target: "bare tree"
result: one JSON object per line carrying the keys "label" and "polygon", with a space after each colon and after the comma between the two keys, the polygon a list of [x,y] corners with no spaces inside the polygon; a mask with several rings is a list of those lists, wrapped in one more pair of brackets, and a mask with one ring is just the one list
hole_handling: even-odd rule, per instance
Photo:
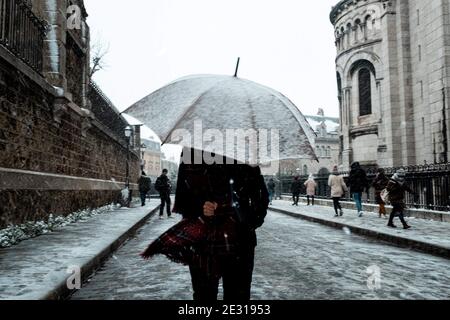
{"label": "bare tree", "polygon": [[109,44],[106,45],[105,43],[100,40],[97,40],[91,47],[91,68],[89,76],[91,80],[94,75],[94,74],[98,72],[107,68],[107,64],[106,63],[105,58],[109,51]]}

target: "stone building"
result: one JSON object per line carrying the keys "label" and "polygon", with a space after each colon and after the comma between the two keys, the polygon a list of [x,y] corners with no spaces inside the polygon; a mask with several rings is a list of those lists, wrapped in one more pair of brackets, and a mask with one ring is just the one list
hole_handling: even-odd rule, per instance
{"label": "stone building", "polygon": [[0,15],[0,211],[0,229],[6,225],[45,219],[51,214],[64,215],[80,209],[105,205],[115,201],[126,180],[127,157],[129,159],[131,181],[136,181],[139,174],[139,126],[134,129],[135,134],[129,146],[124,133],[128,123],[104,94],[90,79],[90,51],[89,28],[86,22],[87,14],[82,0],[1,0]]}
{"label": "stone building", "polygon": [[161,162],[162,160],[161,143],[158,141],[148,138],[150,139],[142,139],[142,142],[145,146],[144,150],[143,148],[142,161],[143,169],[146,173],[152,180],[152,181],[156,181],[156,178],[161,174],[162,170]]}
{"label": "stone building", "polygon": [[280,170],[281,174],[287,176],[298,175],[306,176],[310,174],[325,174],[331,171],[334,166],[339,164],[340,142],[338,130],[339,128],[339,118],[325,116],[323,109],[319,109],[318,114],[314,116],[305,116],[309,123],[316,133],[316,137],[313,143],[317,157],[319,158],[319,162],[312,160],[303,159],[285,160],[280,162]]}
{"label": "stone building", "polygon": [[168,158],[164,153],[163,156],[161,163],[162,167],[162,169],[167,169],[168,171],[168,175],[172,182],[173,188],[175,188],[179,170],[179,163],[177,163],[175,158],[172,156]]}
{"label": "stone building", "polygon": [[336,62],[341,124],[340,133],[342,166],[347,169],[351,162],[358,161],[367,166],[379,165],[384,167],[448,162],[450,59],[450,9],[448,0],[342,0],[333,8],[330,17],[335,30],[337,54]]}

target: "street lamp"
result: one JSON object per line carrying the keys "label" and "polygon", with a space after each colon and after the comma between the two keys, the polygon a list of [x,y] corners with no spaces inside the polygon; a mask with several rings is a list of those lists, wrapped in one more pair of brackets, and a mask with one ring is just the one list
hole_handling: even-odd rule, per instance
{"label": "street lamp", "polygon": [[129,126],[127,126],[124,133],[127,141],[127,152],[126,171],[126,188],[128,189],[129,195],[129,206],[131,203],[131,199],[130,180],[130,176],[129,178],[130,172],[130,151],[129,153],[130,145],[130,141],[133,131],[133,129]]}
{"label": "street lamp", "polygon": [[144,143],[142,144],[141,145],[141,152],[142,156],[141,163],[141,171],[144,171],[145,167],[145,152],[147,148],[147,147]]}

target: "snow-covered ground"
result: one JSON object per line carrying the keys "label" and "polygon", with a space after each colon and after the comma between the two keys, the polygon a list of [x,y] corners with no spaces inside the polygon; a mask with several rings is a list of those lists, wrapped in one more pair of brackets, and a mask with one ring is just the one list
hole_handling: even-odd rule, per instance
{"label": "snow-covered ground", "polygon": [[[356,236],[349,233],[276,213],[270,212],[265,224],[258,232],[259,236],[252,293],[252,298],[256,300],[265,299],[297,300],[302,299],[444,299],[450,298],[450,261],[445,259],[395,247]],[[154,239],[179,220],[175,219],[160,220],[155,217],[142,229],[139,234],[120,249],[91,280],[87,285],[74,295],[72,299],[134,299],[167,300],[192,299],[192,292],[188,268],[171,262],[164,257],[159,256],[148,262],[141,260],[138,254]],[[375,291],[373,286],[368,286],[369,270],[380,270],[380,288]]]}
{"label": "snow-covered ground", "polygon": [[70,276],[69,270],[73,271],[75,267],[81,267],[94,258],[130,229],[134,225],[146,216],[159,204],[159,200],[153,200],[145,207],[116,209],[110,214],[104,214],[93,216],[86,221],[82,221],[59,228],[53,232],[5,249],[0,249],[0,300],[9,299],[40,299],[44,297]]}

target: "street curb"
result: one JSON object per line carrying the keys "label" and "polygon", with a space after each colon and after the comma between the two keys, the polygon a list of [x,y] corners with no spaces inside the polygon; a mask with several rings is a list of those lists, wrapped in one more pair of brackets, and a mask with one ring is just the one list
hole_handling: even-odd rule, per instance
{"label": "street curb", "polygon": [[[85,283],[98,268],[118,249],[140,229],[152,217],[159,211],[160,206],[158,206],[132,226],[125,232],[85,264],[81,266],[81,283]],[[68,290],[66,280],[63,281],[39,300],[65,300],[78,290]]]}
{"label": "street curb", "polygon": [[429,254],[448,259],[450,259],[450,248],[443,247],[435,244],[430,243],[406,238],[399,236],[393,235],[372,230],[349,225],[344,223],[337,222],[292,212],[285,210],[270,207],[269,210],[290,216],[295,218],[299,218],[310,222],[317,223],[338,229],[348,228],[353,233],[362,236],[388,242],[389,243],[396,246],[413,250]]}

